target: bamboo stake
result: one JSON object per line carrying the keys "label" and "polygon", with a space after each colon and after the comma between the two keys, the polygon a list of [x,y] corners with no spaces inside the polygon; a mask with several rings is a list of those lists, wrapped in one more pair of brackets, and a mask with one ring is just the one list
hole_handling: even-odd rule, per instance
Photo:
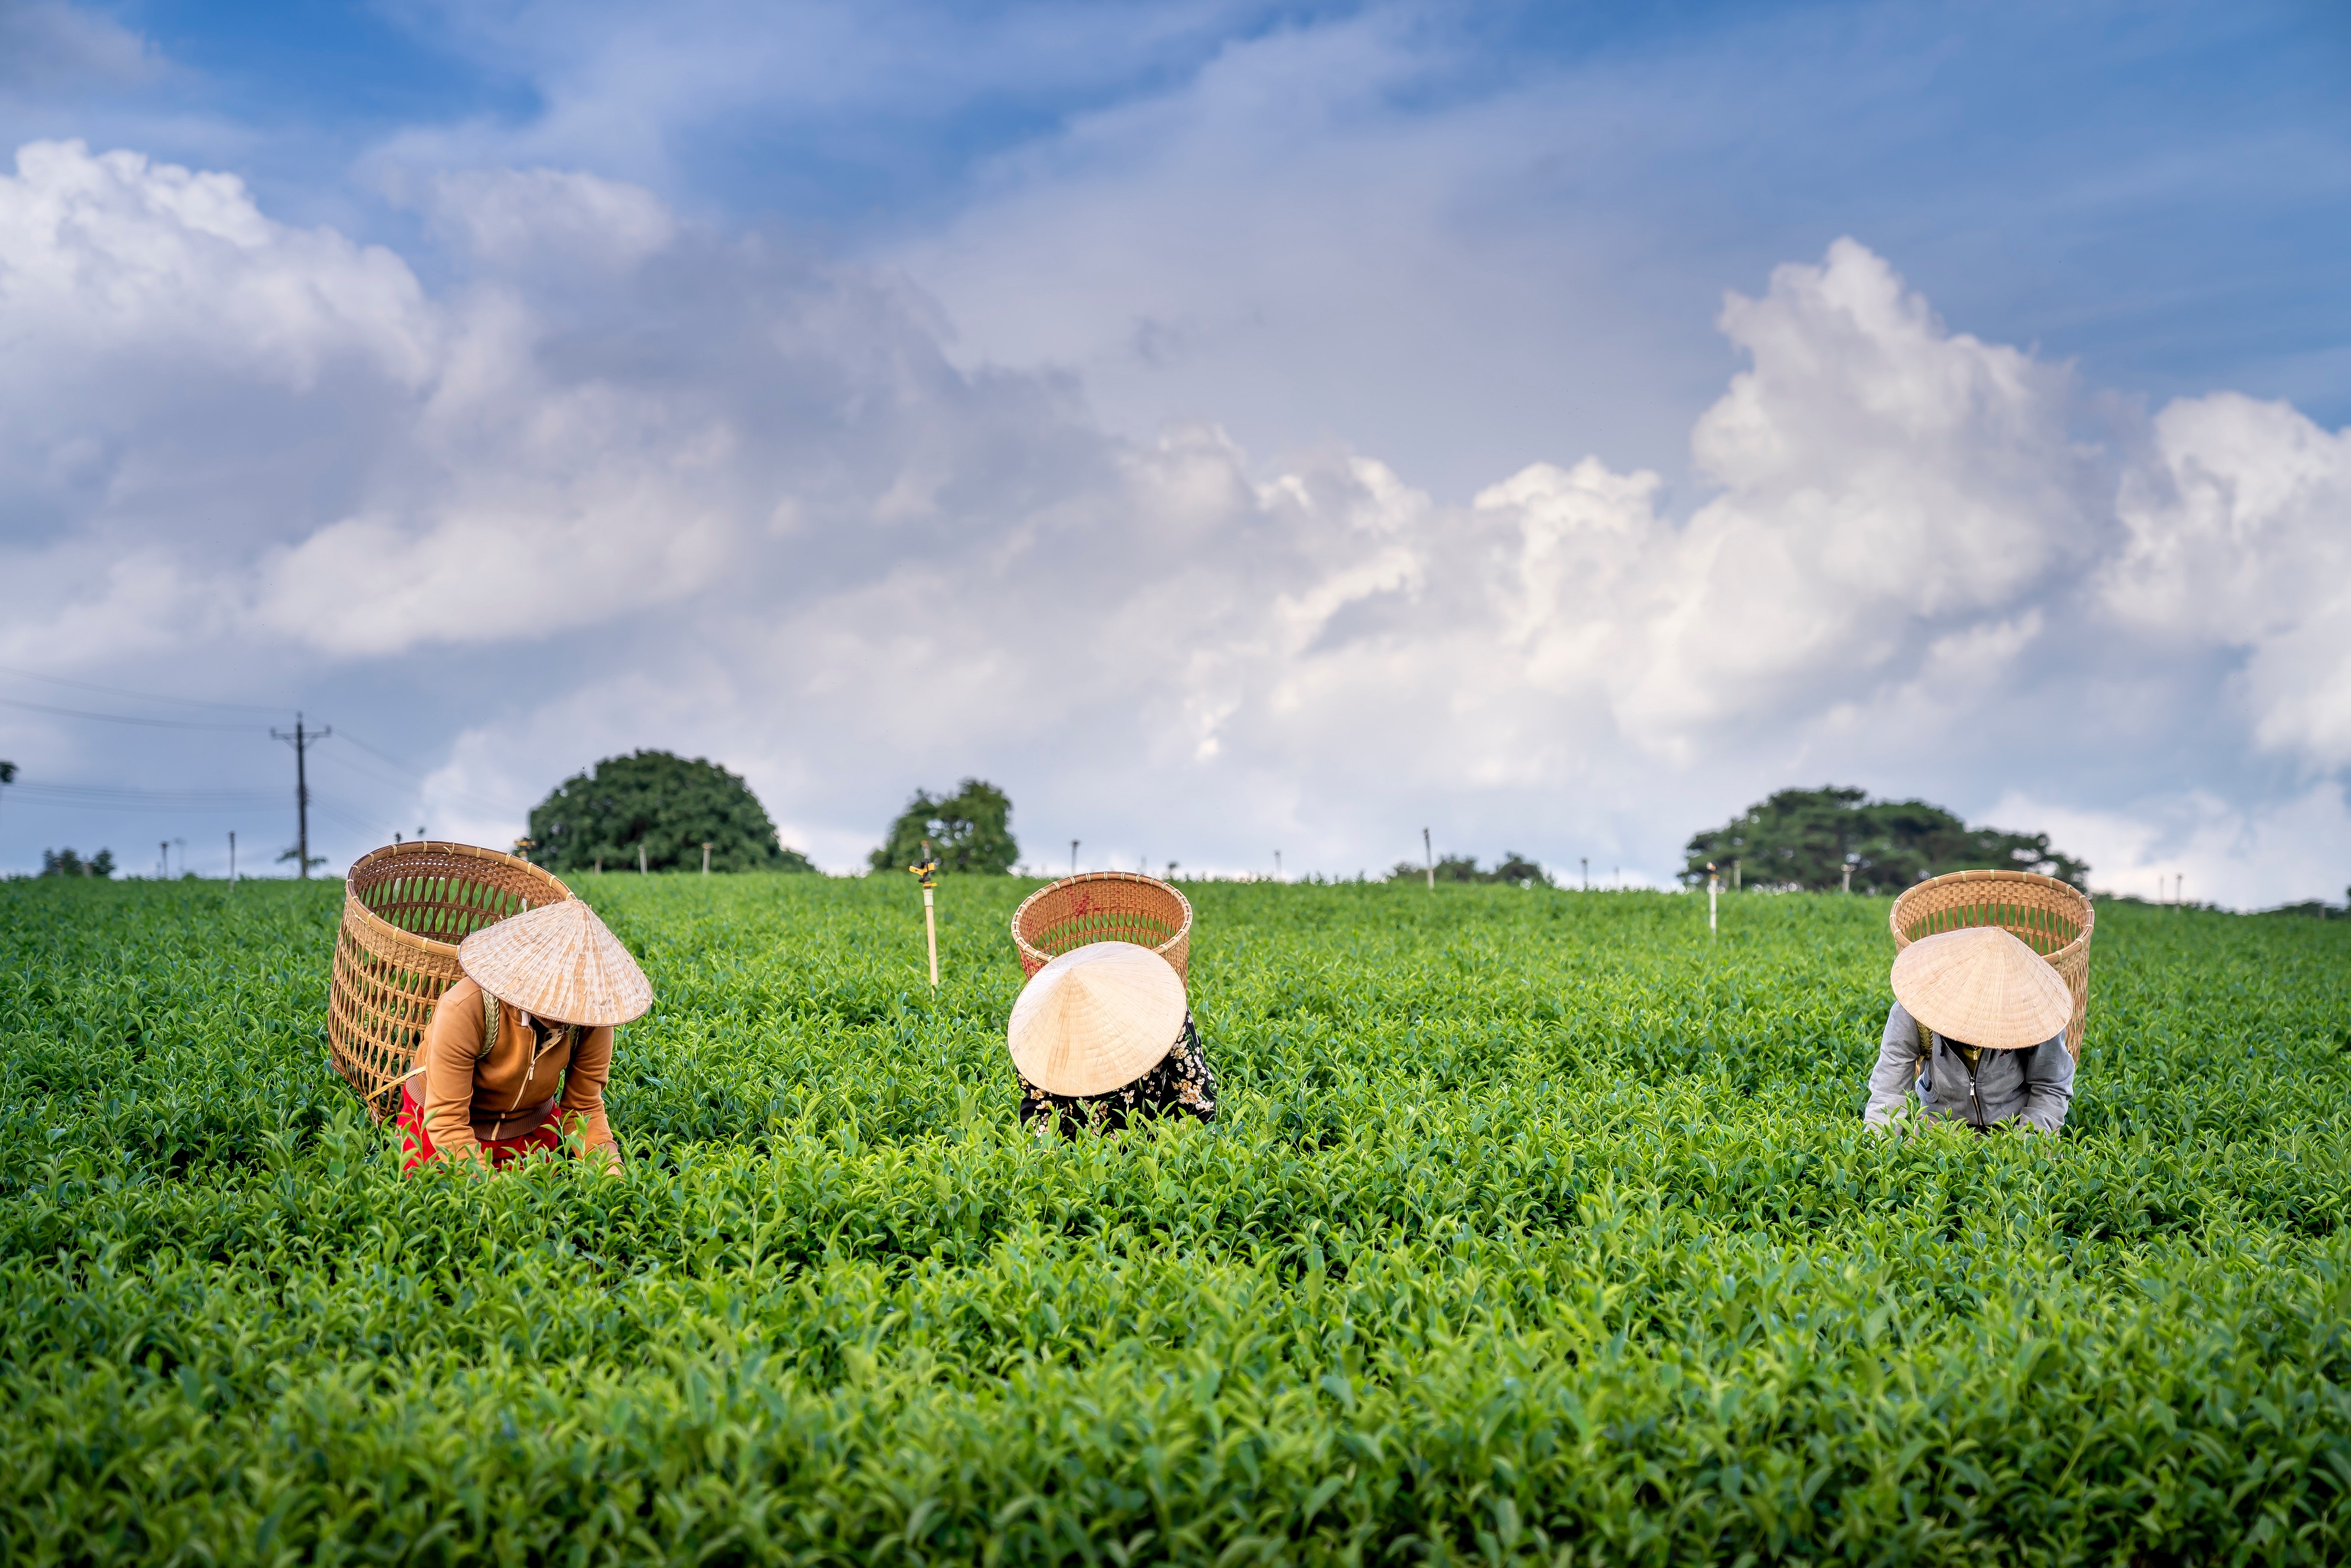
{"label": "bamboo stake", "polygon": [[930,983],[935,991],[939,985],[939,974],[934,900],[937,862],[927,840],[922,841],[923,860],[906,869],[917,876],[923,893]]}
{"label": "bamboo stake", "polygon": [[1709,862],[1707,868],[1708,875],[1708,925],[1710,936],[1718,932],[1718,911],[1719,880],[1715,864]]}

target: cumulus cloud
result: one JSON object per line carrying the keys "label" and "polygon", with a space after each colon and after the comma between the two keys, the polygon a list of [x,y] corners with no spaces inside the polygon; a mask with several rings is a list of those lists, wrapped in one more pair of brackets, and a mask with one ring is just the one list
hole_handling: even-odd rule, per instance
{"label": "cumulus cloud", "polygon": [[[234,179],[41,143],[0,184],[0,473],[13,493],[0,558],[34,608],[11,622],[5,662],[152,679],[158,660],[250,684],[259,673],[416,741],[423,767],[380,812],[496,842],[520,823],[487,802],[526,802],[594,758],[646,744],[711,754],[748,773],[795,842],[851,866],[906,790],[977,771],[1010,786],[1031,845],[1081,838],[1090,862],[1374,870],[1414,847],[1424,822],[1448,846],[1671,873],[1682,838],[1776,786],[1835,779],[2081,833],[2130,871],[2177,850],[2198,885],[2252,903],[2332,889],[2276,849],[2291,831],[2346,842],[2339,771],[2351,734],[2340,597],[2347,444],[2290,410],[2217,394],[2101,427],[2066,367],[1949,329],[1880,256],[1848,239],[1724,304],[1718,325],[1746,360],[1690,438],[1708,494],[1677,516],[1657,475],[1593,457],[1532,464],[1449,506],[1372,454],[1332,446],[1267,466],[1206,423],[1134,442],[1099,428],[1065,377],[952,364],[938,308],[888,270],[810,261],[768,238],[697,227],[635,188],[547,169],[444,177],[427,204],[455,274],[430,290],[400,256],[273,220]],[[2213,737],[2283,766],[2265,775],[2196,754]]]}
{"label": "cumulus cloud", "polygon": [[670,212],[648,190],[580,172],[541,168],[517,170],[492,168],[440,172],[430,179],[430,209],[437,228],[458,240],[473,257],[506,268],[543,270],[577,265],[602,271],[626,271],[671,243],[677,228]]}
{"label": "cumulus cloud", "polygon": [[2152,637],[2233,649],[2247,656],[2241,686],[2261,746],[2321,768],[2351,765],[2351,431],[2328,434],[2290,406],[2223,392],[2174,402],[2156,415],[2149,459],[2126,475],[2118,502],[2128,541],[2101,583],[2105,602],[2116,616]]}
{"label": "cumulus cloud", "polygon": [[410,267],[387,249],[355,245],[329,230],[297,231],[268,221],[236,176],[159,164],[127,151],[92,156],[80,142],[34,143],[18,150],[14,178],[0,180],[0,312],[6,321],[15,378],[78,378],[84,367],[101,372],[128,356],[151,363],[168,355],[186,355],[211,374],[253,377],[299,391],[308,391],[329,362],[348,356],[411,386],[421,381],[434,357],[430,310]]}
{"label": "cumulus cloud", "polygon": [[2232,802],[2203,789],[2192,789],[2139,803],[2137,810],[2087,810],[2020,792],[1996,802],[1989,815],[1995,823],[2030,822],[2098,867],[2095,883],[2103,889],[2155,902],[2182,901],[2243,908],[2314,898],[2343,902],[2351,872],[2351,817],[2340,782],[2329,781],[2249,805]]}

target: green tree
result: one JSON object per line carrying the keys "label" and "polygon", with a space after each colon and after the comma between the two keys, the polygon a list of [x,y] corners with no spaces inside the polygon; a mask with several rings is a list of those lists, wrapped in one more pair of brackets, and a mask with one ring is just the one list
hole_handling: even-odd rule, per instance
{"label": "green tree", "polygon": [[2047,833],[2026,834],[1968,826],[1955,813],[1920,800],[1871,800],[1860,788],[1779,790],[1721,827],[1695,834],[1687,846],[1683,883],[1702,886],[1709,861],[1728,878],[1732,862],[1740,862],[1741,882],[1766,888],[1834,891],[1846,885],[1847,867],[1854,892],[1895,893],[1927,876],[1967,869],[2011,869],[2041,873],[2086,888],[2088,864],[2052,848]]}
{"label": "green tree", "polygon": [[1540,863],[1513,851],[1506,851],[1502,858],[1483,880],[1524,886],[1551,885],[1552,879]]}
{"label": "green tree", "polygon": [[[1507,851],[1492,870],[1481,870],[1475,856],[1448,855],[1437,858],[1434,866],[1435,880],[1441,883],[1538,884],[1550,886],[1552,879],[1540,863],[1513,851]],[[1404,860],[1396,862],[1387,880],[1394,882],[1425,881],[1430,869],[1423,863]]]}
{"label": "green tree", "polygon": [[116,868],[110,850],[102,849],[85,862],[71,846],[59,851],[43,850],[43,868],[39,874],[44,877],[64,877],[78,876],[107,879],[112,876]]}
{"label": "green tree", "polygon": [[641,849],[647,871],[700,871],[705,842],[708,842],[712,872],[814,872],[806,855],[781,845],[776,827],[742,778],[705,758],[687,760],[667,751],[642,750],[605,759],[559,786],[528,817],[532,859],[556,873],[637,869]]}
{"label": "green tree", "polygon": [[873,871],[901,871],[921,859],[921,843],[927,839],[942,873],[1008,873],[1019,858],[1019,847],[1009,827],[1011,803],[1004,791],[983,780],[966,778],[953,796],[936,798],[919,789],[890,828],[885,841],[869,858]]}

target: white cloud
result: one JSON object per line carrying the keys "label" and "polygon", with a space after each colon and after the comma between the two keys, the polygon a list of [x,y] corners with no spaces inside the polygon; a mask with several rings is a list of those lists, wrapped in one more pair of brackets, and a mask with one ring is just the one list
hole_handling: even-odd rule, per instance
{"label": "white cloud", "polygon": [[623,272],[670,244],[677,229],[673,216],[654,195],[643,188],[579,172],[540,168],[516,170],[491,168],[444,172],[432,175],[430,206],[437,229],[458,241],[471,256],[501,267],[546,269],[576,267]]}
{"label": "white cloud", "polygon": [[[1881,258],[1850,240],[1723,307],[1719,325],[1748,360],[1691,437],[1714,493],[1680,518],[1654,472],[1538,462],[1448,506],[1374,455],[1326,446],[1266,469],[1210,424],[1129,443],[1087,422],[1067,379],[950,365],[935,308],[886,271],[813,265],[763,240],[682,225],[640,191],[550,171],[454,176],[436,188],[434,220],[464,237],[472,270],[430,292],[395,255],[271,220],[235,180],[56,143],[27,149],[0,192],[0,473],[16,494],[0,558],[37,606],[10,623],[8,662],[116,672],[263,668],[350,720],[417,737],[431,776],[368,810],[498,841],[520,828],[498,813],[600,756],[651,745],[712,756],[748,774],[792,833],[831,865],[851,865],[907,789],[978,772],[1010,786],[1031,846],[1078,837],[1109,856],[1353,873],[1408,853],[1426,822],[1445,847],[1671,873],[1682,838],[1774,787],[1828,779],[2025,816],[2134,871],[2191,819],[2211,894],[2256,903],[2331,890],[2342,878],[2285,852],[2297,830],[2332,845],[2344,750],[2340,590],[2346,442],[2281,409],[2219,396],[2174,405],[2106,451],[2084,443],[2069,371],[1946,328]],[[2273,748],[2293,779],[2179,760],[2191,723]],[[2189,710],[2218,681],[2231,706],[2215,717]]]}
{"label": "white cloud", "polygon": [[233,174],[193,172],[122,151],[93,156],[79,142],[34,142],[18,150],[14,177],[0,177],[0,319],[6,323],[5,374],[26,392],[25,378],[78,382],[124,355],[151,365],[177,351],[201,362],[206,375],[248,376],[299,391],[308,390],[332,361],[346,357],[412,387],[423,380],[435,355],[432,311],[406,263],[381,247],[357,246],[329,229],[296,230],[268,221]]}
{"label": "white cloud", "polygon": [[2128,544],[2103,578],[2104,598],[2115,615],[2154,637],[2243,651],[2248,655],[2241,681],[2259,744],[2318,768],[2351,764],[2351,430],[2329,434],[2290,406],[2224,392],[2174,402],[2157,414],[2150,458],[2124,479],[2119,506]]}
{"label": "white cloud", "polygon": [[2330,782],[2245,808],[2198,789],[2133,802],[2126,810],[2085,810],[2021,793],[2001,799],[1988,815],[1995,825],[2030,824],[2093,862],[2095,888],[2158,902],[2178,898],[2228,907],[2253,907],[2314,898],[2342,902],[2351,890],[2351,811],[2340,783]]}

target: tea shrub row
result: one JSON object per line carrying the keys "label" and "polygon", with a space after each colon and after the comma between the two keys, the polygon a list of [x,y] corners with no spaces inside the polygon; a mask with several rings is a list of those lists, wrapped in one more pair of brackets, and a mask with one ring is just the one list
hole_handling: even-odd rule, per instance
{"label": "tea shrub row", "polygon": [[1197,886],[1193,1000],[1226,1096],[1223,1121],[1044,1146],[1018,1134],[1001,1030],[1019,983],[1003,922],[1027,883],[951,878],[943,891],[945,989],[927,992],[911,889],[883,879],[607,877],[578,880],[655,979],[657,1010],[622,1034],[610,1102],[631,1166],[617,1181],[554,1165],[489,1183],[444,1172],[412,1181],[323,1061],[325,983],[340,889],[287,884],[0,885],[0,1558],[7,1562],[2334,1562],[2351,1556],[2351,927],[2121,905],[2101,911],[2089,1052],[2065,1136],[1871,1135],[1857,1116],[1886,1000],[1883,900],[1740,896],[1711,943],[1697,899],[1485,888]]}

